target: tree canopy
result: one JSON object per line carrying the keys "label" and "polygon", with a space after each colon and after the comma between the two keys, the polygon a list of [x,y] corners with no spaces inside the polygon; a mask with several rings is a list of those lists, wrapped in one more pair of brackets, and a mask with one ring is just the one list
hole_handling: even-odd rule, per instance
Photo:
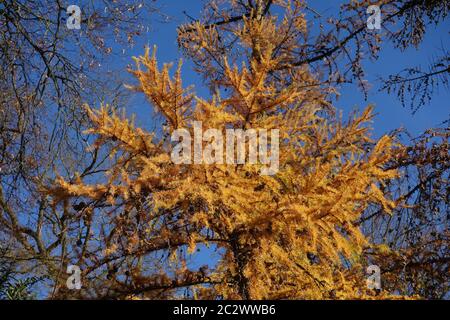
{"label": "tree canopy", "polygon": [[[135,66],[128,68],[136,82],[127,86],[132,92],[144,94],[150,106],[163,120],[152,130],[136,126],[117,106],[119,103],[103,103],[99,106],[79,96],[76,109],[83,121],[77,123],[77,141],[83,141],[83,161],[75,153],[65,164],[59,153],[53,153],[47,173],[34,180],[33,175],[21,176],[21,181],[33,181],[31,198],[36,202],[36,219],[26,223],[14,213],[19,206],[7,198],[0,184],[0,235],[14,244],[15,255],[33,264],[21,264],[22,271],[46,276],[50,298],[169,299],[169,298],[194,298],[194,299],[394,299],[395,298],[443,298],[448,296],[449,128],[434,128],[405,144],[402,131],[389,132],[379,138],[372,137],[372,122],[377,123],[372,104],[346,118],[333,106],[330,96],[339,92],[340,84],[355,80],[364,91],[362,60],[365,52],[375,58],[383,40],[381,34],[367,29],[365,16],[368,1],[351,1],[342,7],[342,17],[329,21],[333,28],[311,36],[305,12],[312,9],[303,0],[208,1],[201,18],[178,28],[178,46],[210,89],[210,97],[198,97],[193,86],[185,85],[181,60],[173,70],[172,63],[158,64],[157,48],[149,48],[139,57],[134,57]],[[389,37],[400,49],[420,44],[427,25],[444,21],[449,7],[449,1],[381,1],[377,4],[387,13],[383,23]],[[397,91],[402,100],[409,91],[413,93],[412,108],[423,107],[433,86],[447,84],[448,64],[440,57],[427,74],[414,69],[405,77],[400,75],[388,77],[383,88]],[[249,153],[242,163],[210,161],[226,155],[238,158],[239,148],[220,148],[229,130],[240,130],[240,132],[277,132],[278,135],[260,136],[258,149],[253,148],[251,138],[242,140]],[[198,123],[205,133],[200,141],[194,142],[193,149],[188,152],[204,162],[174,162],[174,134],[181,131],[195,137]],[[248,161],[253,151],[277,157],[277,171],[261,174],[265,164]],[[367,287],[367,265],[377,265],[382,270],[383,290],[375,290]],[[67,266],[76,265],[82,270],[82,290],[71,290],[66,286]],[[199,251],[216,255],[208,263],[198,263]],[[13,89],[9,98],[20,110],[21,101]],[[39,169],[43,162],[18,157]],[[419,88],[407,84],[427,79]],[[195,142],[204,153],[196,153]]]}

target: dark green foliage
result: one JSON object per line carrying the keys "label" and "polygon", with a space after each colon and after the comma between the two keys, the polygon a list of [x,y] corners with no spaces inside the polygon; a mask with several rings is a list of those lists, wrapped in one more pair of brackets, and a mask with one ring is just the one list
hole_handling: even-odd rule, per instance
{"label": "dark green foliage", "polygon": [[21,278],[19,274],[14,270],[14,264],[6,259],[5,257],[6,250],[0,248],[0,300],[26,300],[33,299],[33,295],[31,294],[31,290],[34,285],[43,279],[38,277],[33,277]]}

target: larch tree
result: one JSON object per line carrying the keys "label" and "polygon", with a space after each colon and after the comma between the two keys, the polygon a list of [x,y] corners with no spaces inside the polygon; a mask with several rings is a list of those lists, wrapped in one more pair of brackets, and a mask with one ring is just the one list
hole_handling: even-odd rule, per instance
{"label": "larch tree", "polygon": [[[65,239],[68,249],[62,256],[62,265],[76,264],[82,269],[83,290],[67,291],[64,272],[55,280],[55,297],[126,298],[169,298],[178,297],[240,299],[313,299],[389,297],[389,293],[367,289],[365,272],[369,253],[391,251],[384,246],[373,243],[362,231],[357,222],[369,206],[378,206],[388,213],[397,205],[383,187],[398,175],[395,169],[385,169],[400,149],[392,138],[385,136],[376,141],[371,138],[369,123],[373,119],[372,106],[344,121],[325,96],[332,89],[319,86],[319,76],[306,65],[297,65],[295,53],[302,38],[308,32],[301,1],[274,1],[283,13],[282,18],[267,14],[263,1],[257,1],[253,9],[234,23],[222,26],[196,22],[179,29],[179,43],[201,68],[197,70],[211,86],[213,95],[208,99],[196,96],[192,88],[182,85],[181,64],[172,75],[168,64],[158,68],[155,50],[135,59],[137,68],[131,70],[138,82],[132,89],[144,93],[154,109],[164,117],[163,135],[135,127],[133,121],[104,104],[98,109],[85,106],[93,126],[88,132],[98,137],[91,148],[102,148],[110,154],[110,164],[97,179],[88,179],[76,172],[71,179],[60,178],[42,189],[53,199],[53,209],[64,212],[60,227],[67,231]],[[199,122],[203,130],[216,129],[225,135],[227,129],[256,130],[279,130],[279,141],[267,140],[271,155],[275,155],[275,145],[279,144],[278,171],[268,175],[260,174],[265,167],[260,163],[243,163],[207,162],[207,157],[217,158],[224,156],[216,146],[222,142],[217,135],[201,141],[204,164],[173,161],[174,144],[170,137],[181,128],[193,136]],[[198,250],[216,251],[220,258],[200,267],[192,263]],[[214,41],[221,37],[235,41],[234,51],[224,54]],[[230,7],[239,6],[238,1],[231,1]],[[250,140],[244,140],[250,150]]]}

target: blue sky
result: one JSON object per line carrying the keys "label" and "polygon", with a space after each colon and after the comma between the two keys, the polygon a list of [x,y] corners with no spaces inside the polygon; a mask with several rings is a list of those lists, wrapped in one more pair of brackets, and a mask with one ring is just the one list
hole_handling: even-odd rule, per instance
{"label": "blue sky", "polygon": [[[450,93],[448,88],[441,87],[439,91],[435,93],[430,104],[423,107],[413,115],[408,107],[404,108],[394,94],[389,95],[384,92],[379,92],[380,84],[377,80],[379,76],[384,77],[397,72],[406,67],[419,66],[426,68],[442,47],[448,47],[450,21],[448,19],[436,27],[432,26],[428,28],[424,41],[418,49],[410,48],[403,52],[393,47],[391,43],[387,41],[383,42],[378,61],[372,61],[366,59],[363,64],[366,74],[366,79],[372,84],[366,101],[364,95],[356,85],[349,84],[339,89],[341,95],[334,105],[346,114],[355,108],[362,109],[370,103],[374,104],[377,115],[373,123],[374,135],[378,137],[385,133],[403,126],[414,136],[418,135],[428,128],[437,126],[450,117]],[[190,21],[183,11],[195,18],[199,17],[203,1],[197,0],[190,1],[168,1],[160,4],[162,11],[171,18],[166,22],[161,22],[162,18],[152,17],[150,21],[150,30],[139,39],[132,50],[127,50],[123,53],[121,47],[113,48],[119,56],[113,60],[115,70],[125,69],[127,64],[132,63],[131,56],[143,54],[145,45],[157,45],[157,58],[160,64],[168,62],[176,63],[183,56],[178,48],[176,40],[177,33],[176,29],[180,24]],[[148,128],[152,125],[153,116],[151,112],[151,107],[141,94],[134,94],[127,108],[127,114],[136,114],[136,124]],[[199,76],[193,71],[191,62],[184,59],[182,71],[184,84],[189,85],[194,84],[197,95],[208,98],[209,94],[208,90],[202,84]],[[308,2],[311,7],[324,16],[337,15],[339,5],[345,1],[327,1],[321,0]]]}

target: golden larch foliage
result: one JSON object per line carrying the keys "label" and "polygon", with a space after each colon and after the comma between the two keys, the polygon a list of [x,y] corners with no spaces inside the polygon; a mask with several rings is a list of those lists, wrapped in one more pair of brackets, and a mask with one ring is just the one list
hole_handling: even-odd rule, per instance
{"label": "golden larch foliage", "polygon": [[[155,54],[148,49],[143,56],[136,58],[136,70],[131,71],[139,83],[132,88],[145,94],[153,107],[167,121],[166,134],[183,127],[192,132],[193,121],[201,121],[204,129],[279,129],[280,138],[279,171],[273,175],[260,175],[261,164],[176,164],[171,161],[170,154],[173,146],[167,136],[145,132],[106,105],[97,110],[87,107],[93,127],[87,131],[99,138],[94,146],[109,148],[111,163],[100,182],[93,184],[81,177],[69,181],[59,178],[49,192],[58,201],[81,196],[94,209],[93,214],[104,233],[87,249],[98,255],[96,259],[82,259],[86,276],[112,261],[129,261],[119,267],[119,272],[126,272],[132,280],[131,284],[117,277],[110,285],[112,291],[125,298],[142,296],[148,298],[175,297],[178,288],[189,287],[196,298],[255,299],[288,299],[375,298],[374,293],[367,289],[364,275],[367,250],[377,250],[377,246],[370,242],[355,223],[369,205],[378,204],[388,211],[396,205],[379,189],[389,180],[397,176],[397,171],[383,169],[395,151],[395,143],[386,135],[375,141],[370,137],[369,123],[373,116],[373,108],[369,106],[360,115],[354,114],[345,122],[327,100],[327,92],[322,89],[313,72],[306,66],[294,66],[294,53],[298,45],[298,38],[306,35],[307,29],[301,1],[274,1],[284,10],[285,16],[279,20],[274,16],[261,15],[257,10],[239,21],[222,27],[196,23],[179,28],[179,41],[188,56],[195,60],[199,71],[214,89],[210,99],[196,97],[191,88],[184,88],[181,79],[181,63],[172,77],[168,64],[159,71]],[[213,246],[221,255],[208,269],[191,270],[187,262],[201,245]],[[215,43],[217,36],[225,33],[231,34],[238,39],[241,60],[234,55],[219,55]],[[160,257],[149,262],[144,256]],[[124,259],[133,256],[138,262]]]}

